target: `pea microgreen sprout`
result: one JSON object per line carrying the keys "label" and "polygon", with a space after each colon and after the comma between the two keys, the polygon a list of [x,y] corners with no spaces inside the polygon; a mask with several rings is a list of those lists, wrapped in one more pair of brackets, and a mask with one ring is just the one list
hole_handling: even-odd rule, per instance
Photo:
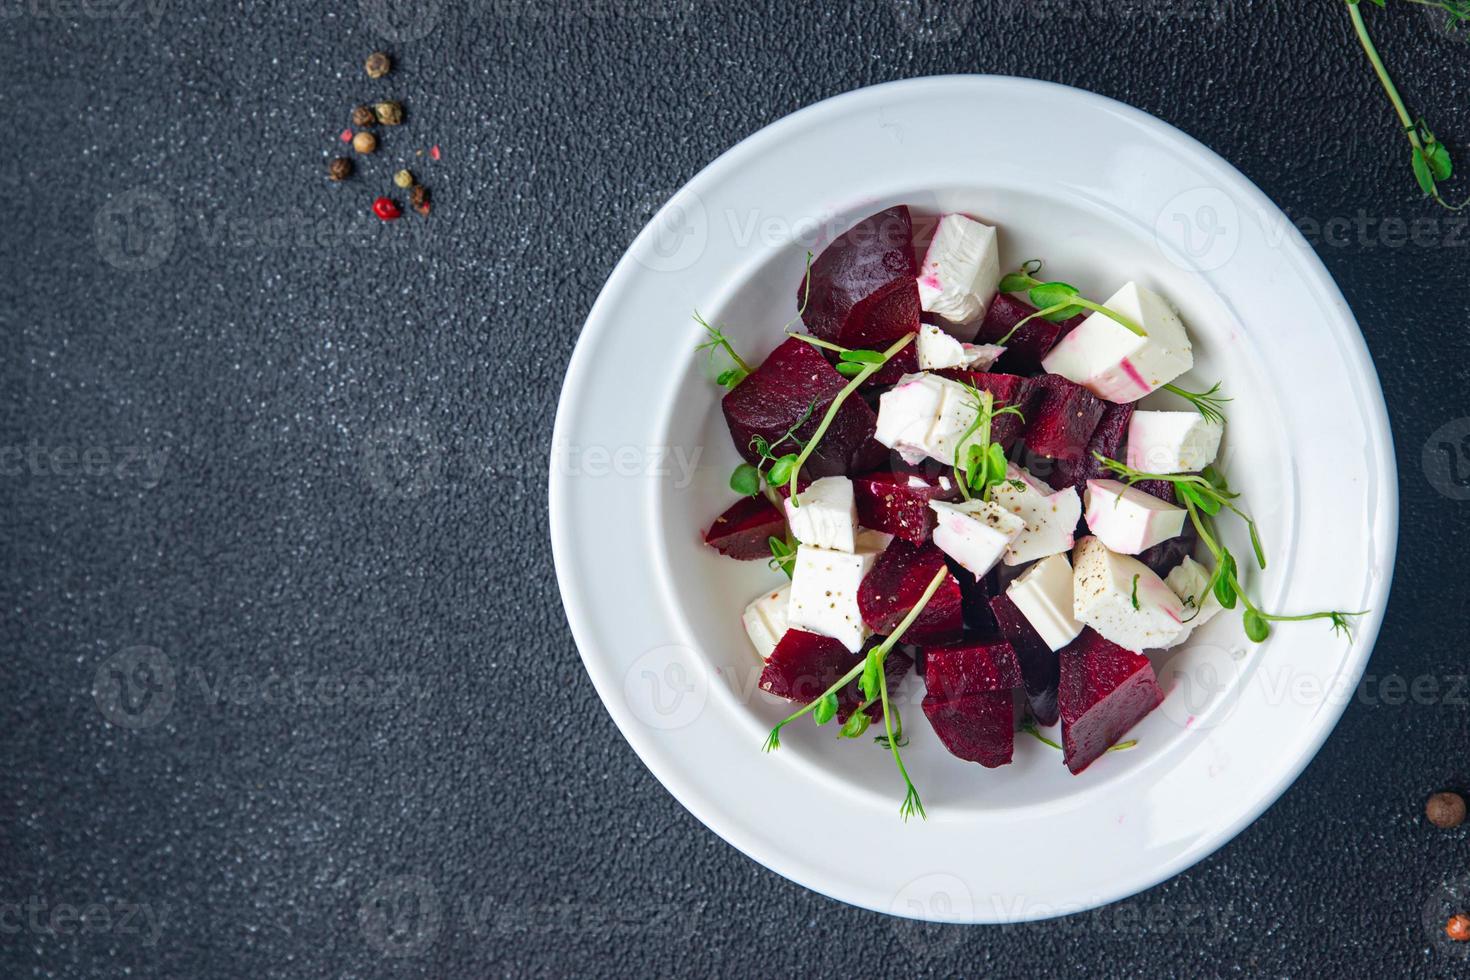
{"label": "pea microgreen sprout", "polygon": [[[884,640],[869,650],[865,658],[834,683],[821,695],[777,724],[770,732],[764,746],[766,753],[780,748],[781,728],[809,713],[815,714],[818,724],[825,724],[821,717],[832,718],[827,713],[829,707],[835,712],[837,695],[847,685],[857,679],[866,705],[876,701],[882,704],[886,744],[906,785],[906,795],[899,812],[906,820],[915,813],[926,819],[924,808],[900,755],[902,728],[890,698],[884,666],[888,655],[907,630],[920,615],[948,576],[948,568],[940,568],[912,608]],[[852,735],[845,724],[841,734],[856,738],[861,732],[854,723]]]}
{"label": "pea microgreen sprout", "polygon": [[[1448,203],[1441,194],[1439,184],[1452,178],[1454,171],[1453,159],[1449,151],[1435,136],[1423,119],[1412,116],[1384,64],[1370,36],[1362,14],[1360,0],[1346,0],[1357,37],[1391,103],[1411,148],[1411,165],[1415,178],[1425,195],[1449,210],[1458,211],[1470,204],[1470,198],[1456,206]],[[1414,4],[1443,10],[1448,14],[1447,27],[1452,29],[1470,22],[1470,4],[1462,0],[1407,0]],[[1386,0],[1370,0],[1380,7],[1386,7]]]}
{"label": "pea microgreen sprout", "polygon": [[1127,481],[1130,486],[1145,480],[1160,480],[1173,483],[1193,525],[1215,561],[1215,566],[1205,593],[1212,592],[1223,608],[1233,609],[1239,604],[1243,606],[1243,626],[1249,639],[1258,643],[1264,641],[1270,633],[1269,622],[1295,622],[1322,619],[1330,620],[1334,631],[1343,631],[1351,640],[1350,619],[1366,612],[1329,611],[1291,616],[1267,613],[1252,602],[1238,579],[1238,564],[1234,556],[1214,532],[1211,518],[1228,509],[1247,524],[1257,563],[1263,571],[1267,566],[1263,547],[1255,522],[1233,503],[1240,495],[1230,490],[1224,476],[1210,466],[1199,474],[1158,474],[1139,471],[1094,452],[1094,457],[1107,469]]}
{"label": "pea microgreen sprout", "polygon": [[697,346],[697,350],[707,350],[712,362],[718,350],[724,350],[734,363],[733,367],[728,368],[717,375],[716,382],[727,389],[733,389],[753,371],[750,365],[741,358],[725,335],[695,311],[694,319],[705,331],[709,339]]}
{"label": "pea microgreen sprout", "polygon": [[1040,260],[1030,260],[1017,272],[1003,277],[998,288],[1002,293],[1026,292],[1038,311],[1022,320],[998,342],[1002,347],[1018,329],[1032,319],[1040,317],[1057,322],[1072,318],[1084,309],[1103,314],[1138,336],[1147,337],[1146,331],[1131,318],[1081,296],[1077,288],[1063,282],[1043,282],[1035,278],[1034,273],[1040,269]]}
{"label": "pea microgreen sprout", "polygon": [[[835,396],[818,426],[808,439],[789,470],[790,502],[795,507],[799,507],[798,492],[798,481],[801,467],[805,464],[836,417],[845,401],[856,391],[891,358],[914,340],[917,334],[909,333],[882,352],[859,350],[847,350],[820,340],[817,344],[842,351],[838,369],[852,380]],[[842,364],[852,365],[855,371],[842,371]],[[776,479],[774,473],[769,477],[774,483],[784,482]],[[805,340],[816,341],[815,337]]]}
{"label": "pea microgreen sprout", "polygon": [[[1014,406],[995,408],[994,397],[990,392],[982,391],[971,384],[965,384],[970,402],[976,413],[976,417],[958,439],[954,453],[953,466],[957,484],[964,500],[970,500],[975,494],[988,501],[992,487],[1007,480],[1007,459],[1002,445],[990,443],[994,418],[1012,413],[1024,420],[1024,415]],[[977,436],[976,441],[966,446],[972,436]]]}
{"label": "pea microgreen sprout", "polygon": [[[1042,743],[1059,751],[1063,750],[1063,746],[1043,734],[1033,720],[1027,719],[1021,726],[1021,731],[1032,736]],[[1129,740],[1112,745],[1107,751],[1124,751],[1137,747],[1137,740]]]}

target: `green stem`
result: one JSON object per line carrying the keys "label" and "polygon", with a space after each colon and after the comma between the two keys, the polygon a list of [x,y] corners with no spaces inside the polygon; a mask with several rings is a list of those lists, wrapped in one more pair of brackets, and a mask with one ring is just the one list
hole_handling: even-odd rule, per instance
{"label": "green stem", "polygon": [[1143,337],[1148,336],[1142,327],[1130,319],[1100,304],[1095,303],[1080,296],[1073,296],[1071,305],[1076,305],[1102,314],[1108,317],[1138,336]]}
{"label": "green stem", "polygon": [[1356,34],[1362,47],[1370,61],[1381,84],[1391,101],[1394,109],[1407,133],[1409,140],[1416,150],[1422,150],[1422,146],[1415,128],[1414,121],[1390,76],[1368,32],[1359,4],[1349,2],[1349,10]]}
{"label": "green stem", "polygon": [[798,482],[800,471],[832,423],[846,399],[859,389],[872,375],[876,373],[895,355],[915,339],[917,335],[912,333],[906,335],[884,352],[884,362],[863,365],[863,369],[835,397],[818,427],[807,441],[791,471],[790,480],[790,498],[794,506],[800,506],[798,500]]}

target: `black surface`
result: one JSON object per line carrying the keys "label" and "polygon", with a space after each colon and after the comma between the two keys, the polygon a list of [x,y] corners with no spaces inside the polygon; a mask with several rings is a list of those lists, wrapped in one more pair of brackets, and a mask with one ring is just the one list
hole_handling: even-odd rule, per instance
{"label": "black surface", "polygon": [[[944,974],[1450,975],[1467,967],[1425,924],[1427,902],[1468,873],[1466,831],[1435,832],[1420,815],[1430,790],[1466,784],[1466,501],[1432,464],[1441,426],[1466,422],[1470,231],[1418,197],[1396,127],[1337,2],[1052,2],[773,4],[519,0],[398,3],[407,20],[376,20],[382,4],[167,1],[153,9],[12,0],[0,4],[2,446],[3,542],[3,780],[0,792],[0,974],[8,976],[318,976]],[[768,873],[702,828],[650,777],[613,726],[580,666],[557,598],[546,532],[544,461],[562,369],[599,286],[652,207],[739,138],[818,99],[882,80],[947,72],[1002,72],[1077,84],[1138,106],[1190,132],[1231,160],[1295,217],[1342,234],[1309,235],[1358,314],[1386,388],[1402,470],[1402,537],[1394,598],[1365,684],[1323,752],[1277,805],[1213,858],[1130,902],[1058,922],[999,929],[929,928],[844,907]],[[1452,144],[1470,137],[1470,47],[1439,37],[1428,14],[1395,0],[1391,12],[1368,11],[1408,97]],[[410,119],[352,184],[330,186],[322,170],[353,103],[388,93],[405,99]],[[380,227],[365,208],[398,159],[408,159],[437,193],[433,218]],[[160,655],[174,673],[173,701],[112,699],[109,668]],[[265,685],[273,676],[359,685],[352,699]],[[399,56],[397,74],[372,83],[358,66],[381,43]],[[1076,152],[1037,119],[1038,152]],[[49,918],[61,904],[94,909],[88,926]],[[113,725],[125,709],[151,704],[140,728]],[[408,929],[384,946],[384,906]],[[1405,245],[1396,222],[1433,221]],[[1399,696],[1391,676],[1435,686]],[[65,460],[90,449],[90,475]],[[439,143],[439,163],[411,156]]]}

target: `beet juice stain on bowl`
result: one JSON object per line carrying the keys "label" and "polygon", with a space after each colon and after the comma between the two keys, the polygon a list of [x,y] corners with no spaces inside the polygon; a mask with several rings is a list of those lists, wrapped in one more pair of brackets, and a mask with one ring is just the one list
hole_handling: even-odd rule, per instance
{"label": "beet juice stain on bowl", "polygon": [[[769,562],[777,579],[749,604],[743,619],[755,653],[765,661],[760,688],[801,706],[771,732],[766,749],[779,748],[783,727],[807,715],[853,740],[881,719],[884,744],[908,790],[901,813],[926,815],[900,751],[906,742],[892,695],[916,656],[926,690],[922,713],[952,755],[991,769],[1011,764],[1018,729],[1060,749],[1067,770],[1080,775],[1107,752],[1133,746],[1123,739],[1165,699],[1147,654],[1175,647],[1222,610],[1241,608],[1246,636],[1260,643],[1275,622],[1323,619],[1344,631],[1354,613],[1272,614],[1255,604],[1240,581],[1241,562],[1224,544],[1216,521],[1241,521],[1250,532],[1254,564],[1267,566],[1255,523],[1215,462],[1227,418],[1220,382],[1198,391],[1176,383],[1195,363],[1184,322],[1163,297],[1132,281],[1099,304],[1066,282],[1040,279],[1041,260],[1001,275],[999,230],[965,214],[943,214],[920,264],[909,209],[900,204],[861,220],[817,255],[795,289],[797,315],[809,333],[791,335],[754,370],[718,328],[699,321],[733,365],[721,374],[724,419],[743,462],[729,482],[740,497],[706,531],[705,540],[729,559]],[[1182,412],[1138,404],[1161,391],[1189,404]],[[1050,484],[1020,463],[1029,458],[1049,463]],[[1060,743],[1039,730],[1060,723]]]}

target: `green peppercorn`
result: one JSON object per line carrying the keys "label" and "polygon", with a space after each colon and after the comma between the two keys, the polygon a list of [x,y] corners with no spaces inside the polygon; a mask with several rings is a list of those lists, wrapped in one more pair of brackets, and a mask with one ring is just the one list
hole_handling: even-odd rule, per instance
{"label": "green peppercorn", "polygon": [[407,189],[415,186],[415,180],[411,172],[406,169],[402,169],[396,172],[393,179],[396,186],[403,189]]}
{"label": "green peppercorn", "polygon": [[378,51],[369,55],[365,62],[365,70],[370,78],[380,78],[388,74],[392,66],[391,60],[385,52]]}
{"label": "green peppercorn", "polygon": [[378,121],[387,126],[397,126],[403,122],[404,110],[399,102],[385,101],[376,104],[374,108]]}

